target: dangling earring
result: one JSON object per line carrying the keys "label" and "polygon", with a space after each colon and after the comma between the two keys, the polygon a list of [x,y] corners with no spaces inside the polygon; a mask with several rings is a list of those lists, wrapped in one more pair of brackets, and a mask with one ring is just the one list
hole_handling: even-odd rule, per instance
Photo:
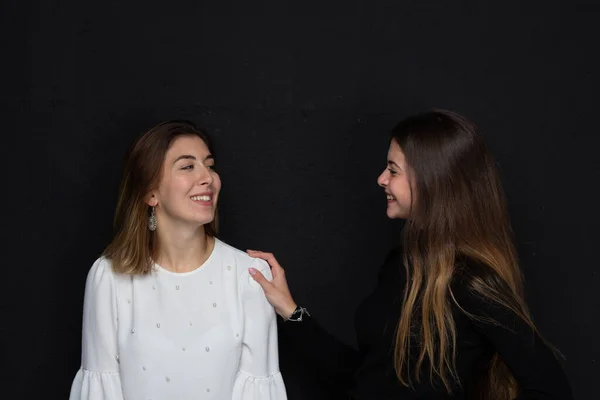
{"label": "dangling earring", "polygon": [[150,215],[148,221],[148,227],[150,231],[155,231],[157,227],[157,220],[155,216],[154,207],[151,207]]}

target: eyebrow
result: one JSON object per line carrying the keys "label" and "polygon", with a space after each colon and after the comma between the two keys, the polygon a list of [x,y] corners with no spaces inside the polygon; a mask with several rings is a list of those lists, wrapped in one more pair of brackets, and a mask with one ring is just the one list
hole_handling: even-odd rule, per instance
{"label": "eyebrow", "polygon": [[[195,156],[191,155],[182,155],[178,157],[177,157],[173,163],[174,165],[177,161],[182,160],[197,160],[197,158]],[[205,157],[204,161],[206,161],[210,159],[214,160],[214,156],[211,154],[210,154]]]}
{"label": "eyebrow", "polygon": [[389,166],[393,165],[400,169],[402,169],[398,164],[391,160],[388,160],[387,163],[388,167]]}

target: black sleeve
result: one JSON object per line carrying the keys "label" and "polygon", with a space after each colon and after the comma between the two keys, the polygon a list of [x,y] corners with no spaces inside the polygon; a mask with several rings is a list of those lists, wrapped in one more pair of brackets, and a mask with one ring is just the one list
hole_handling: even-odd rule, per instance
{"label": "black sleeve", "polygon": [[286,345],[297,359],[302,360],[305,368],[311,369],[321,383],[333,391],[346,391],[351,385],[354,375],[360,364],[359,352],[341,341],[328,332],[313,318],[305,315],[302,322],[283,322],[279,324],[282,338]]}
{"label": "black sleeve", "polygon": [[[458,279],[453,285],[452,289],[458,303],[465,311],[483,320],[473,319],[475,328],[495,349],[503,361],[508,366],[519,385],[520,391],[517,400],[573,400],[570,387],[565,374],[551,349],[545,343],[539,335],[521,318],[508,308],[499,304],[483,298],[471,289],[467,279]],[[494,282],[500,286],[500,290],[507,291],[508,287],[497,278]]]}
{"label": "black sleeve", "polygon": [[[355,375],[362,363],[364,358],[361,352],[338,339],[323,328],[315,318],[313,313],[312,317],[305,315],[302,322],[279,322],[280,346],[284,348],[285,357],[292,357],[296,360],[301,360],[304,367],[326,388],[332,393],[331,399],[342,396],[353,386]],[[401,254],[401,250],[396,249],[389,253],[379,275],[379,280],[397,282],[399,257]]]}

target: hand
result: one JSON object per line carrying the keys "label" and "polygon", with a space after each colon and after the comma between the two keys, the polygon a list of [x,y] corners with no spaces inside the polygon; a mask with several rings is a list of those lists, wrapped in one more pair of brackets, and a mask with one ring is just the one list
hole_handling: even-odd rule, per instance
{"label": "hand", "polygon": [[277,261],[273,254],[260,251],[250,250],[246,251],[251,257],[263,259],[270,265],[273,277],[272,281],[267,280],[261,272],[253,268],[249,268],[249,273],[261,286],[269,303],[274,307],[276,312],[284,319],[289,318],[297,306],[293,299],[288,286],[284,270]]}

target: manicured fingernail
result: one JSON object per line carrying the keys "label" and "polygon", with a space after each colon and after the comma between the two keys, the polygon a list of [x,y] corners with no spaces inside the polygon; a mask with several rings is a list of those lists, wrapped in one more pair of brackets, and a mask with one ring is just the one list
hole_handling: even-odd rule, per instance
{"label": "manicured fingernail", "polygon": [[253,277],[257,272],[258,271],[254,268],[249,268],[249,272]]}

